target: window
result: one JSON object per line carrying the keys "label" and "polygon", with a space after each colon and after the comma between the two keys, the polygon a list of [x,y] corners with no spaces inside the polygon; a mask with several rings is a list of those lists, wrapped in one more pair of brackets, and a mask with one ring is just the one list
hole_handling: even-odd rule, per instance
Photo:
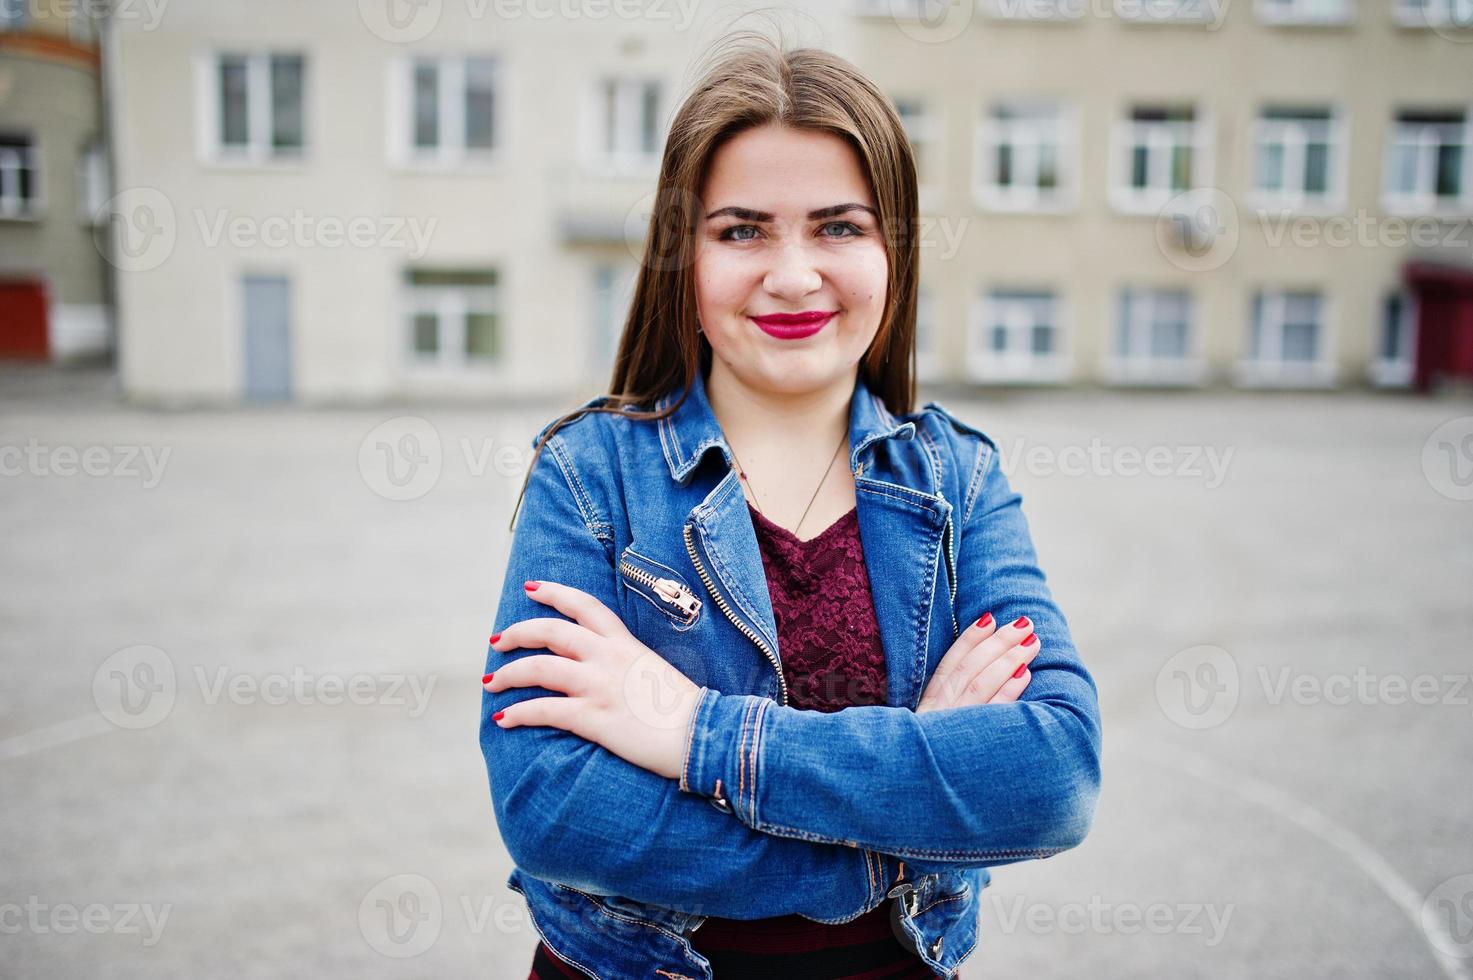
{"label": "window", "polygon": [[1257,0],[1257,10],[1260,20],[1270,24],[1289,25],[1323,25],[1348,23],[1351,19],[1351,0]]}
{"label": "window", "polygon": [[37,152],[32,138],[26,134],[0,134],[0,218],[30,218],[39,214],[41,203],[39,180],[40,174]]}
{"label": "window", "polygon": [[107,161],[104,146],[95,138],[84,145],[78,159],[78,204],[81,220],[85,223],[101,223],[107,219],[102,210],[109,196],[109,183],[107,173]]}
{"label": "window", "polygon": [[395,100],[406,118],[401,157],[412,162],[451,164],[490,159],[501,143],[502,88],[499,62],[491,56],[417,57],[401,62],[401,70],[406,72],[408,98]]}
{"label": "window", "polygon": [[1330,367],[1325,349],[1325,302],[1321,293],[1314,290],[1261,289],[1254,294],[1251,307],[1246,354],[1238,366],[1238,382],[1244,384],[1316,384],[1330,381]]}
{"label": "window", "polygon": [[1460,110],[1444,111],[1403,110],[1396,114],[1388,149],[1384,204],[1387,210],[1424,213],[1439,210],[1468,208],[1473,199],[1470,194],[1468,113]]}
{"label": "window", "polygon": [[1373,384],[1385,387],[1408,387],[1412,381],[1415,353],[1416,325],[1417,318],[1415,298],[1409,290],[1397,289],[1386,296],[1383,301],[1381,331],[1376,354],[1370,365],[1370,376]]}
{"label": "window", "polygon": [[982,116],[977,129],[975,190],[980,206],[1002,210],[1054,210],[1072,206],[1073,186],[1072,160],[1074,127],[1071,114],[1056,103],[1006,103],[995,105]]}
{"label": "window", "polygon": [[270,160],[294,160],[302,158],[305,144],[305,58],[297,53],[254,53],[220,52],[211,60],[208,98],[206,156],[222,161],[262,162]]}
{"label": "window", "polygon": [[1473,29],[1473,0],[1395,0],[1393,15],[1398,24],[1409,27]]}
{"label": "window", "polygon": [[1209,184],[1207,126],[1190,106],[1138,106],[1131,109],[1128,119],[1118,124],[1113,133],[1115,177],[1112,181],[1112,197],[1118,210],[1137,213],[1155,213],[1175,196],[1188,190]]}
{"label": "window", "polygon": [[1129,287],[1121,290],[1113,349],[1104,366],[1106,380],[1126,383],[1201,383],[1205,373],[1194,323],[1194,303],[1190,293],[1182,289]]}
{"label": "window", "polygon": [[974,379],[989,381],[1064,381],[1066,368],[1059,317],[1060,303],[1051,289],[996,288],[981,297],[974,316],[972,341],[969,345],[969,372]]}
{"label": "window", "polygon": [[1288,207],[1333,207],[1342,199],[1344,183],[1341,167],[1342,128],[1334,111],[1326,107],[1275,107],[1261,109],[1255,126],[1254,147],[1254,192],[1260,203]]}
{"label": "window", "polygon": [[601,262],[593,268],[592,342],[589,346],[592,356],[590,365],[593,372],[601,374],[612,370],[633,296],[639,266],[632,260],[622,260],[617,262]]}
{"label": "window", "polygon": [[935,320],[935,307],[933,290],[923,284],[917,288],[916,344],[916,380],[921,383],[933,383],[942,379],[941,358]]}
{"label": "window", "polygon": [[663,85],[656,79],[604,78],[595,85],[593,95],[590,158],[597,169],[644,172],[658,164],[663,135]]}
{"label": "window", "polygon": [[418,268],[407,271],[408,343],[411,364],[416,367],[455,370],[496,364],[503,358],[503,338],[500,324],[498,276],[494,269],[431,269]]}
{"label": "window", "polygon": [[936,119],[921,99],[901,97],[894,99],[895,107],[905,129],[914,158],[920,193],[923,198],[935,192],[939,176],[936,172],[941,156],[936,147],[940,131]]}
{"label": "window", "polygon": [[1115,15],[1127,22],[1150,23],[1213,23],[1215,10],[1221,0],[1142,0],[1114,0]]}
{"label": "window", "polygon": [[884,18],[896,20],[919,21],[928,25],[939,23],[945,18],[950,8],[946,0],[858,0],[856,9],[859,16]]}

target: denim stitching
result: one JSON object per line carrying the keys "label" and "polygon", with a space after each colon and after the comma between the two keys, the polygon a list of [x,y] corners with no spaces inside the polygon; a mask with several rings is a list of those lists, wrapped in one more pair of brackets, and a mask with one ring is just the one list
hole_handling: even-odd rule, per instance
{"label": "denim stitching", "polygon": [[595,524],[598,523],[596,511],[592,502],[572,466],[571,461],[567,456],[564,444],[560,436],[555,436],[545,444],[556,464],[563,473],[564,479],[573,495],[582,520],[588,530],[593,533]]}
{"label": "denim stitching", "polygon": [[[722,559],[719,552],[708,545],[707,552],[713,566],[721,572],[721,578],[727,585],[732,596],[750,622],[756,624],[755,628],[767,640],[771,640],[760,627],[762,626],[760,619],[750,605],[737,578],[729,574],[729,567]],[[712,500],[713,507],[729,496],[738,485],[734,474],[729,474],[723,481],[728,487]]]}
{"label": "denim stitching", "polygon": [[700,713],[702,704],[705,698],[704,692],[710,689],[703,686],[701,695],[697,702],[697,708],[692,714],[688,729],[686,745],[681,774],[678,785],[681,791],[690,792],[688,781],[688,770],[697,718]]}
{"label": "denim stitching", "polygon": [[[958,859],[965,860],[1019,857],[1030,857],[1045,858],[1061,852],[1068,848],[1012,849],[974,851],[964,850],[936,850],[909,848],[898,848],[892,845],[882,845],[885,852],[896,857],[919,860],[942,859]],[[765,821],[753,828],[763,832],[817,842],[835,844],[851,844],[848,840],[815,833]]]}
{"label": "denim stitching", "polygon": [[962,519],[963,523],[967,521],[976,502],[979,497],[987,466],[992,454],[990,447],[985,442],[979,444],[977,461],[974,465],[966,494]]}
{"label": "denim stitching", "polygon": [[748,802],[749,821],[754,824],[757,819],[756,811],[757,791],[758,764],[762,735],[762,725],[765,715],[772,701],[765,699],[758,702],[753,728],[753,741],[749,764],[751,772],[750,791]]}

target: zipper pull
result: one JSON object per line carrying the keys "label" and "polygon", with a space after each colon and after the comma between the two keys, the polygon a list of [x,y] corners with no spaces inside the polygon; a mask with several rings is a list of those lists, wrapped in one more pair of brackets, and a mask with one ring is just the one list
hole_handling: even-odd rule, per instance
{"label": "zipper pull", "polygon": [[678,582],[667,578],[660,578],[655,581],[654,589],[683,612],[689,618],[694,618],[700,610],[700,600],[692,593]]}

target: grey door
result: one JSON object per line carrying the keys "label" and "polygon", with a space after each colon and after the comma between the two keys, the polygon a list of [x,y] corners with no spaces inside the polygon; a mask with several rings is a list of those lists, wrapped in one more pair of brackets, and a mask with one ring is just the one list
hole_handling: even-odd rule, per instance
{"label": "grey door", "polygon": [[250,275],[243,278],[244,316],[244,394],[248,401],[275,401],[290,400],[291,394],[290,282],[285,276]]}

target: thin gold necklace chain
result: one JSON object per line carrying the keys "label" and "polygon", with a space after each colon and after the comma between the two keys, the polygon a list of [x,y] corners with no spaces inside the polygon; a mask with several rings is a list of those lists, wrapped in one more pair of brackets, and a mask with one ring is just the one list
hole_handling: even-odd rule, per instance
{"label": "thin gold necklace chain", "polygon": [[[826,469],[808,504],[793,531],[796,538],[803,521],[832,469],[833,464],[848,435],[847,429],[841,436],[840,440],[833,453]],[[746,482],[750,488],[751,484],[735,451],[728,442],[728,447],[731,451],[737,470],[740,479]],[[766,516],[756,499],[755,488],[752,487],[753,502],[759,514]]]}

